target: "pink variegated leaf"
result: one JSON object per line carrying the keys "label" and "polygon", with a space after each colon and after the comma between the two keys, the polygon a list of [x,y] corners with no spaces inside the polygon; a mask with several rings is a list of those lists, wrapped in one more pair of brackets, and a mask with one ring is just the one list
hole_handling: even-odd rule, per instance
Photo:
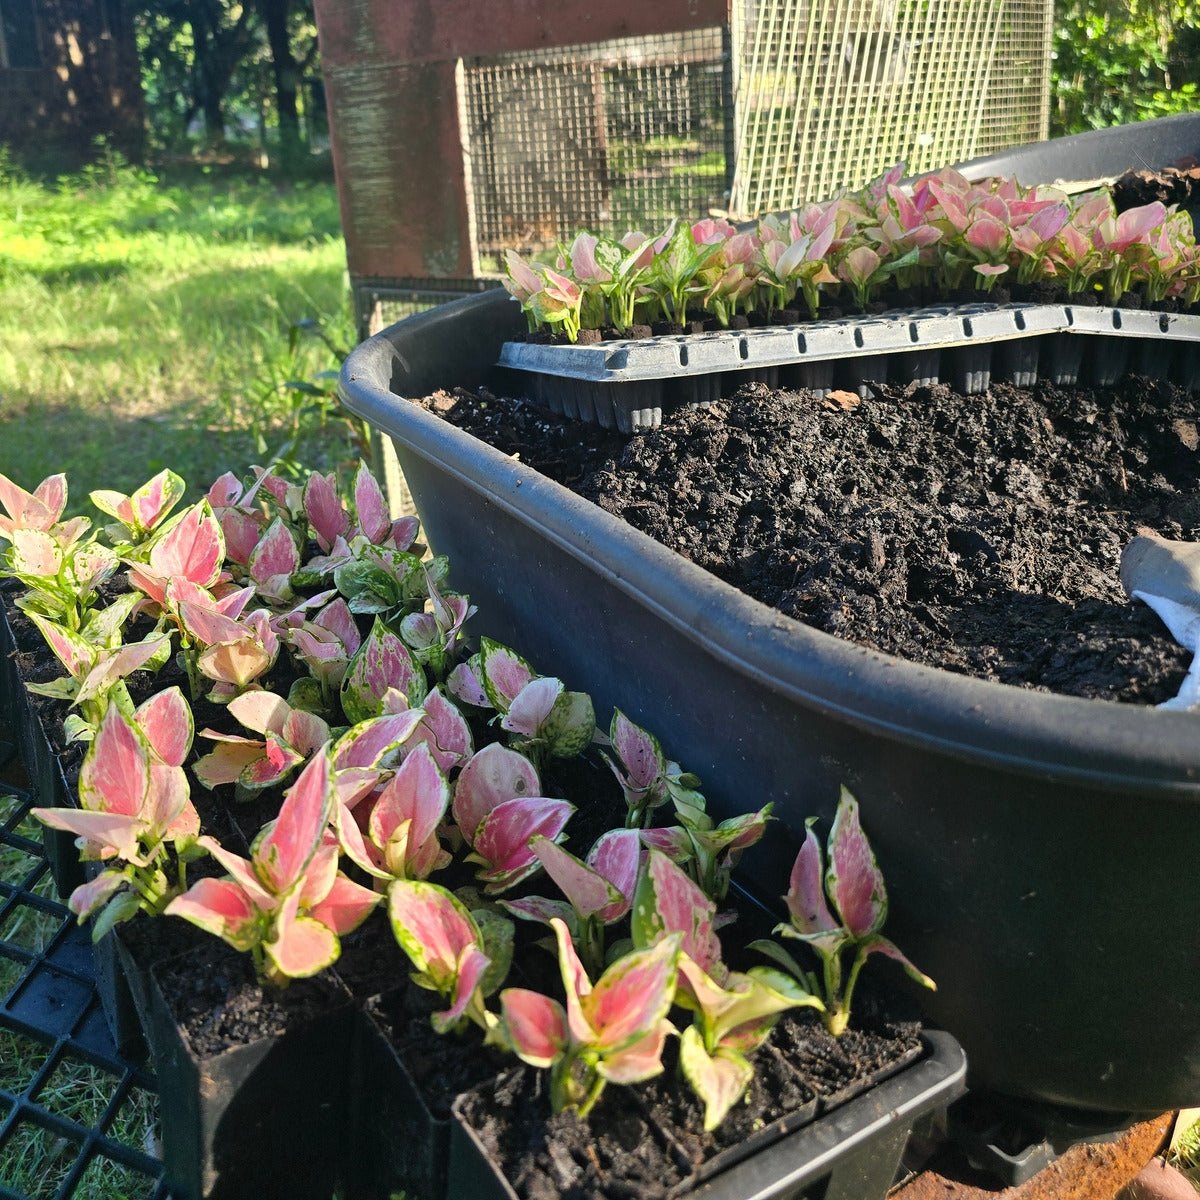
{"label": "pink variegated leaf", "polygon": [[683,864],[694,857],[695,850],[690,836],[687,830],[678,826],[643,829],[639,831],[642,844],[649,848],[655,849],[664,854],[677,864]]}
{"label": "pink variegated leaf", "polygon": [[214,481],[206,495],[210,504],[214,509],[234,505],[242,498],[243,486],[239,478],[232,472],[226,472]]}
{"label": "pink variegated leaf", "polygon": [[813,939],[831,949],[842,939],[842,930],[830,912],[825,898],[823,858],[819,842],[812,828],[816,818],[806,821],[806,839],[797,856],[790,875],[789,889],[785,898],[793,928],[807,939]]}
{"label": "pink variegated leaf", "polygon": [[408,741],[423,719],[423,710],[418,708],[401,713],[385,715],[355,724],[335,743],[332,754],[334,769],[340,772],[350,768],[372,768],[382,765],[389,765],[391,755]]}
{"label": "pink variegated leaf", "polygon": [[888,939],[879,934],[875,934],[863,942],[860,952],[864,957],[873,953],[879,953],[899,963],[907,975],[917,983],[931,990],[937,991],[937,986],[933,979],[923,973]]}
{"label": "pink variegated leaf", "polygon": [[586,859],[587,864],[613,886],[621,898],[615,903],[598,911],[598,916],[607,925],[623,918],[629,911],[635,893],[639,871],[644,854],[639,830],[621,829],[606,832],[595,842]]}
{"label": "pink variegated leaf", "polygon": [[635,945],[642,947],[651,946],[672,935],[681,937],[683,953],[709,974],[719,970],[721,947],[713,926],[717,908],[692,879],[665,855],[651,849],[635,894],[631,930]]}
{"label": "pink variegated leaf", "polygon": [[236,782],[247,767],[262,757],[264,743],[238,738],[236,742],[227,741],[199,759],[193,765],[192,770],[197,780],[207,789]]}
{"label": "pink variegated leaf", "polygon": [[613,714],[609,732],[614,751],[625,772],[629,786],[640,791],[648,790],[665,771],[665,761],[659,742],[652,734],[633,723],[617,708]]}
{"label": "pink variegated leaf", "polygon": [[96,649],[78,634],[49,620],[38,613],[28,612],[28,617],[39,629],[50,648],[72,677],[78,678],[85,674],[91,667],[95,659]]}
{"label": "pink variegated leaf", "polygon": [[294,898],[285,903],[276,921],[274,939],[262,943],[267,955],[278,972],[289,978],[305,978],[313,976],[336,961],[340,952],[338,937],[331,929],[311,917],[295,914],[293,908]]}
{"label": "pink variegated leaf", "polygon": [[530,846],[531,839],[538,834],[551,840],[558,840],[575,808],[569,802],[543,797],[528,797],[506,801],[491,810],[478,827],[473,845],[474,853],[467,859],[483,864],[478,876],[486,885],[485,891],[491,894],[507,890],[539,868],[539,863]]}
{"label": "pink variegated leaf", "polygon": [[451,1007],[444,1011],[432,1014],[431,1021],[434,1029],[440,1033],[448,1032],[463,1015],[483,980],[492,962],[480,947],[468,944],[460,953],[451,996]]}
{"label": "pink variegated leaf", "polygon": [[259,587],[260,592],[263,583],[281,576],[289,577],[299,568],[300,559],[294,538],[281,518],[276,517],[259,540],[250,557],[248,564],[249,573]]}
{"label": "pink variegated leaf", "polygon": [[371,877],[382,880],[391,880],[393,876],[384,863],[382,853],[364,835],[349,806],[341,800],[340,795],[333,811],[333,823],[342,852],[357,866]]}
{"label": "pink variegated leaf", "polygon": [[278,898],[261,883],[251,862],[228,850],[212,837],[205,835],[198,838],[198,845],[203,849],[228,872],[232,879],[257,909],[263,912],[271,912],[276,906]]}
{"label": "pink variegated leaf", "polygon": [[838,268],[838,276],[854,284],[863,285],[872,277],[882,264],[882,260],[876,252],[865,246],[860,246],[846,254]]}
{"label": "pink variegated leaf", "polygon": [[140,814],[149,786],[149,756],[148,747],[143,737],[113,703],[106,709],[95,737],[86,754],[80,771],[78,788],[80,804],[84,809],[132,817]]}
{"label": "pink variegated leaf", "polygon": [[303,498],[305,513],[316,541],[323,551],[330,552],[336,540],[349,532],[350,528],[349,516],[338,497],[335,474],[324,475],[314,472],[309,477],[304,487]]}
{"label": "pink variegated leaf", "polygon": [[0,501],[11,519],[11,526],[49,530],[58,519],[65,508],[67,496],[66,476],[62,473],[45,478],[31,494],[0,473]]}
{"label": "pink variegated leaf", "polygon": [[30,579],[55,579],[62,566],[62,552],[56,540],[48,533],[34,529],[15,528],[11,535],[12,548],[10,563],[13,574]]}
{"label": "pink variegated leaf", "polygon": [[610,1082],[626,1085],[642,1082],[656,1076],[662,1072],[662,1056],[666,1040],[675,1030],[669,1021],[664,1018],[648,1034],[621,1050],[608,1052],[597,1065],[597,1073]]}
{"label": "pink variegated leaf", "polygon": [[237,780],[247,789],[258,790],[278,784],[293,770],[304,761],[304,756],[282,742],[273,734],[268,734],[260,756],[245,765]]}
{"label": "pink variegated leaf", "polygon": [[886,921],[887,899],[883,877],[860,823],[857,800],[843,786],[829,839],[829,860],[825,882],[826,890],[842,922],[852,935],[861,939],[878,932]]}
{"label": "pink variegated leaf", "polygon": [[354,504],[358,527],[371,544],[381,544],[391,532],[391,519],[383,492],[365,463],[360,463],[353,482]]}
{"label": "pink variegated leaf", "polygon": [[[165,827],[164,841],[175,842],[182,840],[193,840],[199,837],[201,828],[199,815],[188,793],[175,816]],[[177,767],[169,770],[179,770]],[[186,776],[184,781],[186,786]]]}
{"label": "pink variegated leaf", "polygon": [[518,899],[499,901],[499,905],[506,911],[520,918],[550,924],[553,919],[559,919],[567,925],[574,937],[576,932],[577,920],[574,908],[570,903],[538,896],[530,896]]}
{"label": "pink variegated leaf", "polygon": [[287,794],[273,825],[259,845],[253,861],[257,877],[277,896],[287,892],[300,879],[320,844],[323,831],[328,822],[333,800],[332,780],[328,756],[322,751],[310,761]]}
{"label": "pink variegated leaf", "polygon": [[684,1030],[680,1043],[680,1066],[688,1082],[705,1105],[704,1129],[710,1131],[716,1129],[743,1094],[753,1078],[754,1069],[741,1053],[718,1050],[714,1056],[709,1054],[698,1030],[693,1025]]}
{"label": "pink variegated leaf", "polygon": [[155,694],[135,710],[134,719],[157,756],[168,766],[181,768],[191,748],[194,732],[194,722],[191,710],[180,689],[176,686]]}
{"label": "pink variegated leaf", "polygon": [[500,994],[502,1024],[509,1043],[517,1056],[530,1065],[543,1069],[550,1067],[566,1047],[568,1039],[566,1015],[561,1005],[553,999],[527,989],[509,988]]}
{"label": "pink variegated leaf", "polygon": [[124,872],[109,869],[101,872],[95,878],[80,885],[73,890],[67,902],[68,908],[81,924],[115,894],[125,882]]}
{"label": "pink variegated leaf", "polygon": [[619,908],[623,899],[621,893],[604,877],[553,841],[541,836],[535,836],[529,841],[530,848],[546,872],[568,899],[579,916],[586,919],[608,909]]}
{"label": "pink variegated leaf", "polygon": [[335,777],[335,791],[339,801],[352,809],[376,790],[384,774],[382,770],[375,768],[353,767],[337,771]]}
{"label": "pink variegated leaf", "polygon": [[134,491],[130,497],[130,506],[138,529],[144,531],[153,530],[166,516],[182,497],[186,489],[182,478],[168,469],[164,469]]}
{"label": "pink variegated leaf", "polygon": [[665,1018],[674,998],[677,968],[680,955],[680,937],[672,934],[650,948],[631,951],[612,964],[594,985],[590,994],[582,998],[581,1004],[588,1023],[597,1031],[591,1046],[607,1054],[629,1048],[656,1031]]}
{"label": "pink variegated leaf", "polygon": [[998,276],[1008,272],[1009,268],[1006,264],[978,264],[973,267],[973,271],[980,276],[989,277]]}
{"label": "pink variegated leaf", "polygon": [[298,658],[305,664],[313,678],[328,686],[336,687],[342,682],[349,659],[344,646],[332,633],[311,626],[289,629],[288,640]]}
{"label": "pink variegated leaf", "polygon": [[154,574],[165,579],[181,576],[208,588],[217,581],[225,552],[222,530],[206,500],[189,508],[154,544],[149,555],[149,567]]}
{"label": "pink variegated leaf", "polygon": [[378,716],[382,711],[382,699],[388,688],[396,688],[404,693],[415,708],[424,698],[426,683],[424,673],[414,662],[402,639],[393,633],[377,617],[370,634],[351,660],[341,685],[342,707],[348,719],[355,722]]}
{"label": "pink variegated leaf", "polygon": [[354,882],[339,870],[335,878],[333,886],[319,903],[309,908],[309,915],[338,935],[343,936],[357,929],[383,898],[381,894]]}
{"label": "pink variegated leaf", "polygon": [[579,958],[566,923],[553,917],[550,923],[555,935],[561,977],[564,987],[568,1029],[571,1038],[576,1044],[590,1046],[597,1039],[597,1031],[590,1022],[583,1006],[592,989],[592,984]]}
{"label": "pink variegated leaf", "polygon": [[183,894],[174,898],[165,910],[166,915],[178,916],[222,939],[240,951],[248,951],[257,941],[258,910],[244,892],[234,881],[206,878],[197,881]]}
{"label": "pink variegated leaf", "polygon": [[512,799],[538,795],[542,789],[535,766],[526,758],[496,742],[475,753],[463,767],[457,780],[453,804],[454,820],[467,842],[473,844],[478,828],[484,819],[497,805]]}
{"label": "pink variegated leaf", "polygon": [[473,661],[458,664],[450,673],[447,679],[447,687],[453,697],[462,702],[477,707],[492,707],[482,683],[481,677]]}
{"label": "pink variegated leaf", "polygon": [[335,635],[345,648],[348,656],[352,656],[360,647],[361,639],[355,619],[344,599],[339,596],[321,610],[313,619],[313,624],[328,630]]}
{"label": "pink variegated leaf", "polygon": [[370,815],[369,827],[371,839],[379,849],[386,852],[396,828],[404,821],[410,822],[404,861],[395,861],[387,854],[387,866],[393,874],[409,878],[424,878],[446,859],[437,837],[437,830],[444,818],[450,802],[449,784],[426,746],[422,745],[411,752],[381,794]]}
{"label": "pink variegated leaf", "polygon": [[189,802],[190,789],[183,768],[152,761],[149,766],[149,785],[141,813],[149,841],[154,839],[174,824]]}
{"label": "pink variegated leaf", "polygon": [[501,728],[535,740],[541,735],[542,727],[548,720],[557,700],[565,690],[563,683],[557,679],[546,677],[531,680],[516,694],[501,721]]}
{"label": "pink variegated leaf", "polygon": [[197,659],[197,667],[200,673],[220,684],[227,684],[237,691],[241,691],[271,668],[274,659],[254,637],[245,636],[237,640],[208,646]]}
{"label": "pink variegated leaf", "polygon": [[[440,685],[429,692],[422,703],[425,715],[412,740],[424,742],[429,748],[440,769],[447,773],[467,761],[475,751],[470,728],[458,708],[446,698]],[[385,712],[389,698],[385,697]]]}
{"label": "pink variegated leaf", "polygon": [[237,641],[246,636],[246,629],[240,622],[220,613],[215,607],[187,602],[179,604],[179,614],[184,627],[192,641],[201,646],[208,646]]}
{"label": "pink variegated leaf", "polygon": [[216,511],[226,546],[226,559],[242,567],[247,567],[258,543],[263,530],[263,519],[260,514],[248,512],[238,508],[224,508]]}
{"label": "pink variegated leaf", "polygon": [[36,819],[50,827],[72,833],[85,841],[102,848],[101,857],[116,857],[128,862],[143,864],[139,847],[139,836],[145,827],[140,816],[106,812],[69,809],[35,808],[30,811]]}
{"label": "pink variegated leaf", "polygon": [[117,651],[99,651],[94,665],[81,682],[75,700],[76,705],[81,705],[94,697],[102,695],[111,688],[117,680],[126,678],[160,653],[170,641],[164,636],[149,637],[142,641],[123,646]]}
{"label": "pink variegated leaf", "polygon": [[411,549],[419,533],[420,525],[419,519],[413,515],[399,518],[392,522],[390,534],[385,541],[399,551],[407,551]]}
{"label": "pink variegated leaf", "polygon": [[262,691],[250,691],[229,702],[228,711],[244,727],[260,734],[272,733],[282,735],[287,718],[292,711],[285,699],[270,692]]}
{"label": "pink variegated leaf", "polygon": [[425,976],[435,989],[445,994],[453,988],[463,950],[472,946],[481,949],[483,944],[479,928],[462,902],[444,887],[423,881],[397,880],[388,888],[388,912],[394,935],[420,975]]}
{"label": "pink variegated leaf", "polygon": [[480,660],[481,668],[480,679],[490,705],[503,713],[508,711],[509,706],[522,690],[534,677],[534,673],[526,661],[510,649],[484,637],[481,641]]}
{"label": "pink variegated leaf", "polygon": [[319,716],[301,709],[291,709],[284,720],[280,736],[289,745],[307,757],[331,739],[331,731],[327,723]]}

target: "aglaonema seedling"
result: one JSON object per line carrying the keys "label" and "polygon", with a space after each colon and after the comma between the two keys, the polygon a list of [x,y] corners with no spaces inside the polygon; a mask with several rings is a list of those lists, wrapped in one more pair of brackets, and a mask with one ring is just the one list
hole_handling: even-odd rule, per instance
{"label": "aglaonema seedling", "polygon": [[887,896],[883,877],[860,823],[858,803],[843,786],[828,843],[828,867],[824,863],[821,847],[812,828],[817,818],[806,821],[806,839],[794,863],[786,901],[791,920],[776,927],[778,934],[807,943],[820,960],[820,975],[804,970],[782,947],[764,939],[750,945],[768,955],[810,991],[823,997],[825,1025],[834,1036],[840,1036],[848,1026],[855,987],[862,967],[869,956],[878,953],[897,961],[912,980],[934,991],[936,983],[917,969],[881,931],[887,916]]}

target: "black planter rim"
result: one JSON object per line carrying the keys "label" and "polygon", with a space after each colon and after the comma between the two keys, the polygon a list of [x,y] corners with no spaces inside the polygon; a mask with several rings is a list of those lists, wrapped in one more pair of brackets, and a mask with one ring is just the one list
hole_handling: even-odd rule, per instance
{"label": "black planter rim", "polygon": [[390,390],[392,374],[409,370],[402,346],[418,338],[438,341],[471,336],[470,317],[487,314],[494,319],[510,297],[497,291],[463,299],[405,320],[361,344],[345,361],[338,391],[347,408],[519,522],[538,531],[558,549],[588,564],[605,580],[703,647],[712,657],[790,701],[902,743],[972,763],[1073,785],[1200,803],[1200,754],[1197,750],[1195,717],[1187,713],[1045,693],[960,675],[863,648],[804,625],[751,598],[598,507]]}

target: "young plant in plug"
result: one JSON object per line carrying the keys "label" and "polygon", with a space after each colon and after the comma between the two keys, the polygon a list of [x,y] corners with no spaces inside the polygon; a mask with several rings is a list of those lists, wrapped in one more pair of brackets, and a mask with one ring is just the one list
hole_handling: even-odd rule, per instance
{"label": "young plant in plug", "polygon": [[340,937],[358,927],[382,897],[349,879],[338,869],[338,844],[327,828],[333,811],[334,789],[330,758],[323,748],[305,768],[286,795],[276,820],[267,825],[255,840],[249,861],[232,853],[208,836],[198,841],[230,874],[224,879],[201,879],[166,907],[167,914],[179,916],[218,937],[237,950],[251,952],[258,976],[264,983],[284,987],[291,979],[311,976],[335,962],[340,952]]}
{"label": "young plant in plug", "polygon": [[365,462],[360,462],[352,484],[353,502],[356,525],[349,538],[352,544],[361,539],[373,546],[403,552],[412,551],[419,560],[422,547],[414,546],[420,528],[418,517],[408,516],[392,519],[382,490]]}
{"label": "young plant in plug", "polygon": [[679,978],[675,1002],[694,1013],[693,1023],[681,1033],[680,1064],[686,1078],[705,1105],[705,1130],[715,1129],[748,1088],[755,1071],[748,1057],[766,1040],[781,1013],[799,1006],[822,1007],[821,1002],[785,972],[756,966],[746,973],[731,972],[721,960],[721,950],[714,927],[716,907],[681,869],[660,852],[652,850],[637,885],[631,928],[634,946],[649,947],[672,935],[680,940]]}
{"label": "young plant in plug", "polygon": [[478,658],[478,678],[490,706],[499,711],[501,728],[513,735],[513,744],[537,763],[547,754],[553,757],[574,757],[590,743],[595,729],[594,711],[590,697],[584,693],[567,691],[561,680],[536,675],[523,658],[499,643],[483,637]]}
{"label": "young plant in plug", "polygon": [[[935,991],[935,982],[919,971],[881,931],[887,917],[887,896],[882,874],[861,826],[857,801],[843,786],[828,843],[828,868],[824,866],[821,847],[812,828],[817,818],[806,821],[806,839],[793,866],[786,900],[791,922],[778,925],[775,932],[807,943],[820,959],[821,976],[803,970],[783,948],[771,941],[755,941],[751,947],[762,951],[795,977],[805,989],[820,994],[824,1003],[824,1021],[830,1033],[839,1037],[848,1026],[854,991],[861,968],[870,955],[877,952],[900,963],[908,976],[923,986]],[[844,967],[847,956],[852,955],[848,972]]]}
{"label": "young plant in plug", "polygon": [[670,800],[701,812],[705,809],[705,799],[698,789],[700,780],[666,758],[656,737],[627,718],[619,709],[615,709],[610,723],[609,741],[617,761],[606,754],[602,755],[620,784],[627,806],[626,828],[642,828],[649,818],[650,812]]}
{"label": "young plant in plug", "polygon": [[361,638],[353,615],[345,600],[338,597],[310,618],[302,616],[298,624],[284,623],[281,634],[297,659],[304,664],[319,690],[321,708],[327,713],[336,713],[340,708],[340,688],[350,662],[361,646]]}
{"label": "young plant in plug", "polygon": [[509,889],[540,868],[540,864],[530,844],[537,834],[554,841],[561,840],[566,823],[576,808],[566,801],[542,796],[538,771],[527,758],[495,742],[476,753],[463,767],[456,783],[452,809],[456,825],[472,851],[466,860],[481,865],[477,875],[490,895]]}
{"label": "young plant in plug", "polygon": [[541,866],[566,897],[566,902],[536,895],[499,903],[502,908],[516,916],[549,924],[554,917],[563,921],[587,970],[595,975],[604,969],[605,957],[605,930],[629,914],[643,851],[637,830],[614,830],[600,836],[583,862],[556,843],[542,836],[531,838],[530,847]]}
{"label": "young plant in plug", "polygon": [[565,923],[552,917],[566,1002],[565,1008],[554,999],[528,989],[510,988],[501,993],[501,1030],[506,1041],[522,1061],[550,1072],[550,1101],[555,1113],[574,1108],[585,1119],[609,1082],[631,1084],[649,1079],[662,1072],[661,1057],[667,1035],[674,1031],[666,1017],[675,995],[680,936],[668,936],[649,949],[631,951],[613,963],[593,985],[576,953]]}
{"label": "young plant in plug", "polygon": [[[110,702],[130,714],[134,707],[124,680],[136,670],[156,670],[170,658],[171,641],[166,635],[150,635],[141,641],[124,645],[120,642],[119,624],[129,609],[121,597],[117,603],[95,614],[95,620],[86,624],[84,634],[76,634],[34,613],[28,614],[68,674],[46,683],[27,682],[27,691],[66,702],[80,712],[69,714],[64,721],[64,733],[68,741],[88,741],[93,737]],[[107,631],[111,636],[96,644],[90,637],[101,637]],[[137,597],[135,592],[130,599],[136,604]]]}
{"label": "young plant in plug", "polygon": [[339,801],[335,821],[341,846],[349,858],[369,876],[382,882],[394,880],[425,880],[432,872],[448,865],[452,857],[439,842],[438,831],[449,808],[450,788],[427,746],[422,744],[415,747],[406,757],[393,776],[371,802],[365,837],[349,805]]}
{"label": "young plant in plug", "polygon": [[704,810],[676,800],[676,812],[681,825],[669,827],[642,829],[641,834],[643,842],[664,852],[678,864],[686,866],[701,889],[719,903],[727,895],[732,872],[743,852],[763,838],[772,807],[769,803],[757,812],[729,818],[716,825]]}
{"label": "young plant in plug", "polygon": [[404,616],[423,607],[428,591],[428,581],[431,577],[436,585],[443,583],[448,573],[448,564],[443,555],[424,562],[416,553],[361,542],[353,545],[356,556],[333,571],[334,584],[355,614],[379,616],[386,624],[397,626]]}
{"label": "young plant in plug", "polygon": [[157,916],[186,885],[186,863],[204,852],[196,848],[200,821],[192,804],[182,765],[191,747],[193,728],[191,712],[178,688],[170,688],[145,701],[129,719],[115,703],[108,706],[80,770],[78,792],[81,809],[34,808],[31,813],[45,825],[76,834],[82,860],[108,863],[104,870],[72,893],[68,905],[80,922],[99,912],[93,931],[94,940],[140,910]]}
{"label": "young plant in plug", "polygon": [[462,626],[477,610],[466,597],[452,592],[442,593],[432,579],[427,579],[430,609],[408,614],[400,622],[399,633],[418,663],[429,668],[440,681],[445,678],[449,665],[457,655],[462,641]]}
{"label": "young plant in plug", "polygon": [[225,542],[221,527],[207,501],[203,500],[161,525],[153,535],[124,558],[130,565],[129,582],[160,606],[165,606],[165,595],[168,584],[181,578],[208,590],[220,580],[225,554]]}
{"label": "young plant in plug", "polygon": [[90,493],[90,500],[95,507],[114,519],[114,523],[105,530],[114,546],[124,554],[150,537],[183,497],[186,487],[184,480],[172,471],[164,469],[129,495],[110,490],[97,490]]}
{"label": "young plant in plug", "polygon": [[497,1022],[483,1002],[500,987],[507,975],[512,956],[512,924],[485,909],[472,913],[453,893],[435,884],[420,881],[396,880],[388,888],[388,910],[394,936],[414,966],[413,981],[421,987],[440,994],[450,1007],[431,1016],[434,1029],[441,1033],[461,1027],[465,1020],[473,1023],[491,1036]]}
{"label": "young plant in plug", "polygon": [[218,743],[214,749],[196,761],[192,769],[198,781],[208,789],[235,783],[237,799],[248,799],[262,789],[282,784],[293,771],[330,740],[330,727],[317,715],[291,706],[285,699],[270,692],[254,690],[243,693],[229,702],[228,711],[246,728],[263,736],[262,740],[221,733],[211,729],[201,730],[201,736]]}
{"label": "young plant in plug", "polygon": [[402,638],[394,632],[377,616],[370,633],[349,662],[340,686],[341,707],[349,721],[357,722],[381,715],[385,695],[392,689],[402,692],[412,707],[418,707],[426,695],[427,683],[424,672],[416,662]]}

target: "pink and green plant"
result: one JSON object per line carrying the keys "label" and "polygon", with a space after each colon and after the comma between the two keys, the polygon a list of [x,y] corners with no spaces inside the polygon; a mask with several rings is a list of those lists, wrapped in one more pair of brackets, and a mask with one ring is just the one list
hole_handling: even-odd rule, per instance
{"label": "pink and green plant", "polygon": [[114,542],[114,547],[126,544],[133,547],[147,539],[182,499],[186,486],[182,477],[165,468],[129,495],[110,490],[97,490],[90,493],[90,500],[94,506],[115,520],[107,531]]}
{"label": "pink and green plant", "polygon": [[511,987],[500,994],[502,1036],[522,1061],[550,1072],[550,1102],[554,1112],[573,1109],[586,1118],[609,1082],[628,1085],[649,1079],[662,1072],[662,1054],[667,1036],[675,1030],[666,1018],[674,998],[680,940],[677,934],[666,937],[651,948],[631,951],[612,963],[594,985],[577,956],[565,923],[552,917],[566,1005],[532,990]]}
{"label": "pink and green plant", "polygon": [[687,806],[687,811],[705,809],[705,799],[698,789],[700,781],[697,777],[683,771],[679,764],[667,759],[658,740],[653,734],[634,723],[618,709],[614,709],[609,728],[609,743],[616,757],[602,754],[620,784],[627,806],[626,828],[640,828],[646,824],[652,811],[670,801]]}
{"label": "pink and green plant", "polygon": [[74,891],[67,903],[80,922],[99,913],[93,929],[94,940],[140,911],[159,915],[186,886],[186,864],[204,852],[198,848],[199,819],[191,801],[183,764],[192,745],[192,714],[178,688],[170,688],[151,697],[128,716],[114,703],[109,704],[80,769],[78,792],[80,808],[34,808],[31,813],[46,826],[76,834],[81,860],[106,864],[104,869]]}
{"label": "pink and green plant", "polygon": [[[812,828],[817,818],[806,822],[806,839],[793,866],[786,901],[791,920],[776,927],[776,933],[807,943],[820,959],[821,976],[804,970],[780,945],[763,939],[750,946],[767,954],[808,991],[823,997],[825,1026],[836,1038],[847,1029],[853,996],[861,969],[868,957],[876,952],[899,963],[911,979],[932,990],[937,989],[932,979],[920,972],[881,931],[887,916],[887,897],[883,876],[861,825],[857,800],[843,786],[828,843],[828,867],[824,863],[821,847]],[[846,955],[851,955],[849,970],[845,970]]]}
{"label": "pink and green plant", "polygon": [[253,843],[249,861],[227,850],[211,837],[200,837],[199,842],[229,873],[225,879],[201,879],[167,905],[165,914],[178,916],[217,936],[237,950],[251,953],[257,974],[264,983],[282,987],[293,979],[312,976],[336,961],[340,952],[340,937],[356,929],[382,897],[352,880],[338,869],[338,841],[328,829],[335,797],[330,757],[323,748],[310,761],[286,795],[277,818],[266,826]]}
{"label": "pink and green plant", "polygon": [[418,707],[424,698],[427,686],[425,675],[401,637],[393,631],[377,616],[370,632],[348,663],[340,687],[341,708],[349,721],[357,722],[381,715],[386,694],[392,689],[400,691],[412,707]]}

